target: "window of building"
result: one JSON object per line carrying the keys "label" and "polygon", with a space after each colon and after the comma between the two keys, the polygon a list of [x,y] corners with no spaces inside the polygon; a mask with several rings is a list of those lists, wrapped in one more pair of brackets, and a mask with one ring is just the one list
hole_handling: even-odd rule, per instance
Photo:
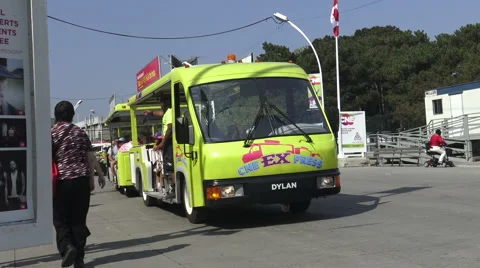
{"label": "window of building", "polygon": [[434,115],[439,114],[443,114],[443,110],[442,99],[435,99],[437,100],[432,100],[433,112]]}

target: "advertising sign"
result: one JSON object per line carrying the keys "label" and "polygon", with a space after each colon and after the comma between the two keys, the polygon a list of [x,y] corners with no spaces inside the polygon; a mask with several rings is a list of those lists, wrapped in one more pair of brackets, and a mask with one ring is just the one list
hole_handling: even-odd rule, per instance
{"label": "advertising sign", "polygon": [[29,0],[2,0],[0,8],[0,251],[49,243],[52,241],[52,215],[51,170],[44,168],[51,166],[50,105],[47,26],[46,17],[46,2]]}
{"label": "advertising sign", "polygon": [[365,153],[367,150],[366,122],[365,115],[365,111],[354,111],[350,112],[340,112],[341,120],[342,146],[344,154],[361,153]]}
{"label": "advertising sign", "polygon": [[199,64],[198,59],[198,57],[193,57],[188,60],[184,61],[181,60],[177,57],[173,55],[170,55],[170,57],[171,69],[183,67],[186,64],[194,65],[198,65]]}
{"label": "advertising sign", "polygon": [[[318,73],[316,74],[309,74],[310,80],[317,95],[318,95],[319,101],[321,104],[323,96],[322,95],[322,87],[320,79],[320,74]],[[318,109],[318,107],[310,91],[308,93],[309,105],[310,109]]]}
{"label": "advertising sign", "polygon": [[437,94],[437,90],[430,90],[425,92],[425,96],[436,96]]}
{"label": "advertising sign", "polygon": [[242,59],[240,60],[244,63],[250,63],[254,62],[254,58],[253,60],[254,56],[253,53],[250,53],[249,55]]}
{"label": "advertising sign", "polygon": [[114,110],[116,105],[116,95],[114,94],[110,97],[109,102],[109,104],[110,112]]}
{"label": "advertising sign", "polygon": [[158,56],[148,64],[141,70],[137,73],[136,77],[137,83],[137,91],[141,91],[156,81],[161,78],[160,57]]}

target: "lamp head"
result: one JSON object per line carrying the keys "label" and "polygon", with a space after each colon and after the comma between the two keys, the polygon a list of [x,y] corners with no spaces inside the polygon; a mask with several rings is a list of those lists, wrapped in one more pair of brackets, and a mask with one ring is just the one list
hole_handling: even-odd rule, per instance
{"label": "lamp head", "polygon": [[280,13],[277,12],[273,14],[274,17],[283,22],[287,22],[288,21],[288,17]]}

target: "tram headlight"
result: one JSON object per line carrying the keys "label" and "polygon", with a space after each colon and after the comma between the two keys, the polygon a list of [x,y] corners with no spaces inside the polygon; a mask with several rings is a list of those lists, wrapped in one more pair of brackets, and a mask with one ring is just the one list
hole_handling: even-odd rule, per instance
{"label": "tram headlight", "polygon": [[322,177],[317,177],[317,188],[325,188],[334,187],[335,185],[335,180],[333,176],[326,176]]}
{"label": "tram headlight", "polygon": [[218,186],[208,187],[206,193],[207,191],[207,199],[217,199],[228,198],[244,196],[244,189],[242,185],[226,185],[224,186]]}

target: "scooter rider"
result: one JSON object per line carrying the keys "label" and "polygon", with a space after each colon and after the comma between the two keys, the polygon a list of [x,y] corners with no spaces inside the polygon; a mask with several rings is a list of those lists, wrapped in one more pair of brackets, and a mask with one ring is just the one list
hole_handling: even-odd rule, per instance
{"label": "scooter rider", "polygon": [[439,159],[439,163],[443,163],[446,156],[446,150],[443,148],[442,147],[447,145],[447,144],[444,140],[441,135],[441,130],[439,129],[438,128],[435,132],[434,136],[433,134],[430,140],[430,145],[431,149],[428,151],[435,152],[441,154]]}

